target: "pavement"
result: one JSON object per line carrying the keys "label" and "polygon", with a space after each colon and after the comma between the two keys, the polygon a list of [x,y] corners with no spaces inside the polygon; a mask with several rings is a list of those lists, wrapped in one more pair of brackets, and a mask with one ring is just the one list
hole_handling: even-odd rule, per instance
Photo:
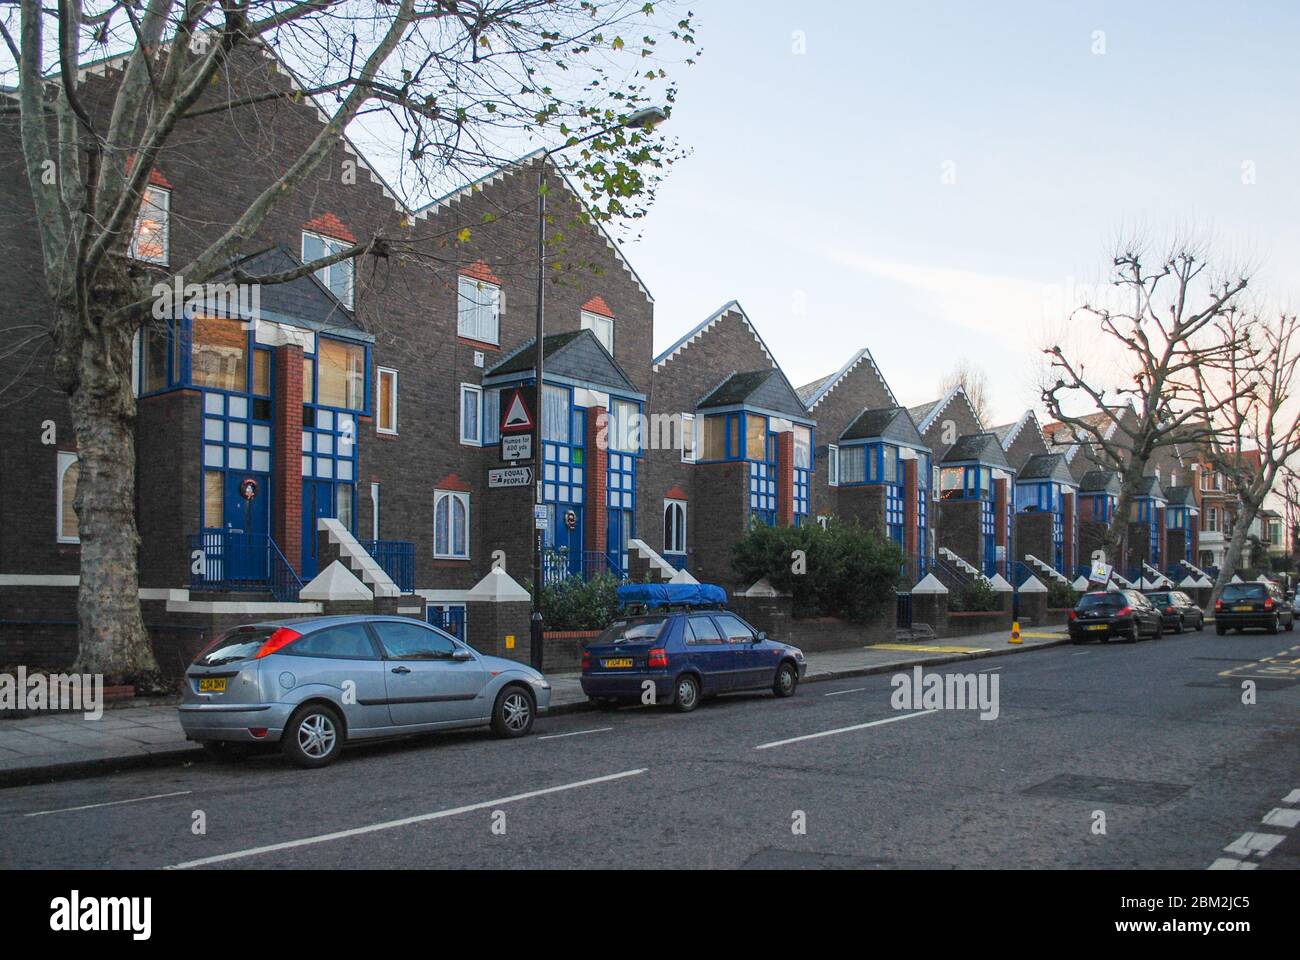
{"label": "pavement", "polygon": [[[182,762],[205,757],[198,745],[185,739],[179,724],[175,704],[179,698],[162,702],[156,698],[141,706],[127,702],[108,705],[100,719],[86,719],[80,713],[0,717],[0,787]],[[840,651],[808,654],[807,683],[890,672],[916,665],[933,665],[1033,650],[1066,642],[1063,628],[1024,632],[1021,645],[1011,645],[1005,632],[921,643],[887,643]],[[562,715],[591,709],[576,673],[547,675],[552,684],[551,715]]]}
{"label": "pavement", "polygon": [[[889,672],[806,683],[788,700],[761,693],[723,696],[686,715],[662,707],[542,717],[530,737],[506,741],[477,730],[356,746],[324,770],[294,769],[273,753],[237,764],[191,763],[0,790],[0,862],[11,868],[498,868],[817,868],[1294,869],[1300,841],[1300,639],[1253,634],[1220,638],[1206,631],[1139,643],[1040,647],[1030,656],[966,658],[928,675],[975,675],[996,697],[996,719],[948,702],[940,710],[894,704]],[[845,669],[883,671],[862,654]]]}

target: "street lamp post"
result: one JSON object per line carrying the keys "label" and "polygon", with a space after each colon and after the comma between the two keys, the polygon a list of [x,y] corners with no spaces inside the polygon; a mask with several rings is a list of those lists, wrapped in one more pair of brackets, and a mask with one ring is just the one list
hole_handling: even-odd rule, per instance
{"label": "street lamp post", "polygon": [[539,507],[544,506],[543,489],[544,350],[545,256],[547,193],[545,187],[546,165],[551,155],[597,138],[619,128],[650,129],[667,118],[667,112],[656,106],[634,112],[621,123],[603,128],[582,138],[544,151],[540,156],[538,169],[536,325],[535,336],[535,378],[536,390],[533,443],[534,481],[534,499],[531,614],[530,625],[530,664],[539,671],[543,666],[543,643],[544,623],[541,599],[543,579],[544,530],[538,524]]}

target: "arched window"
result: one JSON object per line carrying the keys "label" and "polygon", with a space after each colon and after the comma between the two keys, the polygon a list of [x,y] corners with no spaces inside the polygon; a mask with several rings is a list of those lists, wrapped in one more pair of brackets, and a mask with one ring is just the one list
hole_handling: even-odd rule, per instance
{"label": "arched window", "polygon": [[435,491],[435,513],[434,554],[436,558],[459,559],[469,559],[468,533],[469,511],[469,494],[460,492]]}
{"label": "arched window", "polygon": [[679,554],[686,554],[686,503],[678,500],[664,500],[664,548],[666,553]]}
{"label": "arched window", "polygon": [[80,543],[78,521],[74,507],[77,484],[79,476],[79,462],[77,454],[72,452],[59,452],[57,464],[57,492],[56,511],[57,515],[56,536],[57,542],[75,544]]}

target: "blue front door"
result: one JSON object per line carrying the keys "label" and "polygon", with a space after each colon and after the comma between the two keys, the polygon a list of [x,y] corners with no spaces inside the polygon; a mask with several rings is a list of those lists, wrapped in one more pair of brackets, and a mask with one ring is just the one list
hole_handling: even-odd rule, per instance
{"label": "blue front door", "polygon": [[318,530],[318,519],[323,518],[332,518],[337,516],[335,484],[327,480],[303,480],[302,519],[303,524],[301,566],[301,574],[304,584],[314,578],[319,572],[319,545],[327,535]]}
{"label": "blue front door", "polygon": [[[567,556],[567,568],[570,575],[579,576],[583,573],[584,542],[583,509],[579,506],[571,504],[552,505],[551,516],[552,531],[551,537],[554,548]],[[573,518],[573,525],[571,529],[568,521],[570,512]]]}
{"label": "blue front door", "polygon": [[269,476],[227,471],[224,482],[225,566],[224,577],[229,580],[254,581],[267,580],[268,574],[269,484]]}

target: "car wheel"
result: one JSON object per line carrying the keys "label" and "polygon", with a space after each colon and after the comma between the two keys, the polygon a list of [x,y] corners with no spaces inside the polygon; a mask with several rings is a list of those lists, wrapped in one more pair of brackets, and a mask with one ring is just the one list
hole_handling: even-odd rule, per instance
{"label": "car wheel", "polygon": [[250,754],[249,745],[230,741],[204,741],[201,745],[206,754],[211,758],[221,763],[234,763],[244,759]]}
{"label": "car wheel", "polygon": [[1266,629],[1269,635],[1276,635],[1279,631],[1279,622],[1277,617],[1274,617],[1268,624]]}
{"label": "car wheel", "polygon": [[1294,630],[1295,620],[1294,622],[1294,615],[1288,622],[1285,628],[1286,632],[1291,632]]}
{"label": "car wheel", "polygon": [[535,713],[534,702],[530,693],[521,687],[512,685],[504,688],[498,696],[492,712],[491,728],[498,737],[507,738],[517,738],[527,735],[532,729]]}
{"label": "car wheel", "polygon": [[1216,634],[1219,636],[1224,636],[1228,630],[1224,625],[1216,623]]}
{"label": "car wheel", "polygon": [[291,763],[304,768],[316,768],[325,766],[333,762],[341,751],[344,739],[343,724],[337,711],[329,705],[315,703],[304,706],[295,712],[286,726],[281,739],[281,749],[284,755]]}
{"label": "car wheel", "polygon": [[602,712],[614,712],[619,708],[620,704],[616,699],[610,698],[594,698],[592,701],[598,710]]}
{"label": "car wheel", "polygon": [[1198,616],[1196,629],[1198,633],[1199,632],[1203,631],[1205,624],[1205,619],[1203,613]]}
{"label": "car wheel", "polygon": [[1152,636],[1152,639],[1161,639],[1164,633],[1163,618],[1158,618],[1156,622],[1155,630]]}
{"label": "car wheel", "polygon": [[1138,643],[1141,637],[1139,628],[1135,620],[1133,625],[1130,629],[1129,635],[1126,638],[1127,642],[1132,643]]}
{"label": "car wheel", "polygon": [[684,713],[693,711],[699,705],[700,699],[700,688],[697,680],[691,674],[683,674],[677,678],[674,688],[674,698],[673,703],[676,710]]}
{"label": "car wheel", "polygon": [[1180,615],[1176,626],[1174,629],[1174,634],[1181,634],[1185,631],[1186,627],[1184,618]]}
{"label": "car wheel", "polygon": [[793,695],[798,685],[798,675],[795,666],[788,661],[783,663],[778,670],[774,679],[773,690],[777,697],[789,697]]}

